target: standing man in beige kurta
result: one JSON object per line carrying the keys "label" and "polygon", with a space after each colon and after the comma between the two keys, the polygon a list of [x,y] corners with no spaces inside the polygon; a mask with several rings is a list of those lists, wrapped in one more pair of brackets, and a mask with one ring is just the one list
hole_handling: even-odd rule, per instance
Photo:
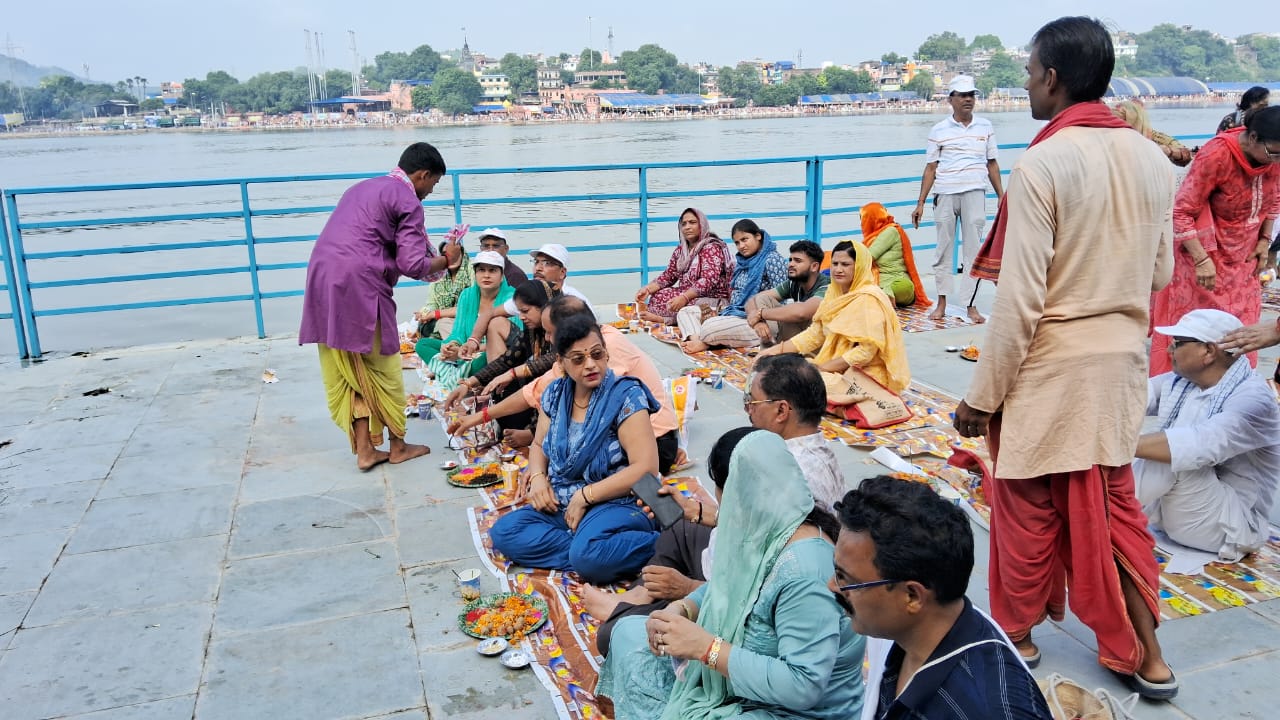
{"label": "standing man in beige kurta", "polygon": [[1114,120],[1102,102],[1115,61],[1108,31],[1094,19],[1075,17],[1051,21],[1034,35],[1027,84],[1033,117],[1049,121],[1013,169],[992,233],[974,265],[975,274],[1000,281],[974,383],[956,411],[955,428],[966,437],[988,434],[995,476],[983,489],[992,508],[990,579],[992,614],[1032,665],[1040,660],[1030,630],[1047,617],[1062,618],[1068,589],[1072,611],[1097,634],[1100,664],[1124,676],[1134,690],[1151,699],[1170,699],[1177,693],[1177,682],[1156,641],[1158,571],[1146,519],[1136,498],[1131,468],[1146,405],[1146,339],[1150,293],[1168,283],[1172,270],[1171,217],[1174,183],[1169,163],[1154,144]]}

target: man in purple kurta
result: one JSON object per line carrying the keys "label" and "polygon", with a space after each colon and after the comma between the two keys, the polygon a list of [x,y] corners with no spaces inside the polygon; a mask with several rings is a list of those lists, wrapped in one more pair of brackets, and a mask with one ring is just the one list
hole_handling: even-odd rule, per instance
{"label": "man in purple kurta", "polygon": [[[393,290],[401,275],[425,281],[437,281],[462,250],[455,240],[446,244],[444,256],[439,256],[426,236],[422,202],[447,170],[439,151],[425,142],[408,146],[392,173],[357,183],[344,193],[316,241],[308,266],[299,344],[317,343],[329,408],[335,423],[348,434],[361,471],[387,460],[395,464],[430,452],[427,446],[405,444],[404,392]],[[384,427],[390,436],[390,452],[375,449],[382,444]]]}

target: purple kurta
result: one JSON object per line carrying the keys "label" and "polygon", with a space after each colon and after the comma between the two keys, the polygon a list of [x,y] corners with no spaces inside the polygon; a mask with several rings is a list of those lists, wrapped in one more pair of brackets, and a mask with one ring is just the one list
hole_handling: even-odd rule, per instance
{"label": "purple kurta", "polygon": [[299,344],[322,343],[332,348],[359,353],[371,352],[375,326],[381,323],[381,354],[398,354],[399,346],[393,289],[401,275],[425,281],[436,281],[444,276],[445,270],[429,273],[431,260],[438,255],[426,236],[422,204],[411,187],[393,175],[367,179],[349,188],[339,201],[314,246],[308,266]]}

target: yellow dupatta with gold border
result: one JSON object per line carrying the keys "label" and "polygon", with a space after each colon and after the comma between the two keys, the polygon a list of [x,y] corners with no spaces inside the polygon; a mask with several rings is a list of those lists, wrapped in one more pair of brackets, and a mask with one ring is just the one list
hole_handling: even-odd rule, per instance
{"label": "yellow dupatta with gold border", "polygon": [[878,382],[897,393],[910,384],[910,372],[900,325],[892,302],[875,282],[871,254],[864,246],[854,244],[854,274],[848,290],[842,293],[833,281],[814,316],[822,324],[826,338],[812,362],[819,365],[845,355],[857,345],[871,350],[871,360],[858,366]]}

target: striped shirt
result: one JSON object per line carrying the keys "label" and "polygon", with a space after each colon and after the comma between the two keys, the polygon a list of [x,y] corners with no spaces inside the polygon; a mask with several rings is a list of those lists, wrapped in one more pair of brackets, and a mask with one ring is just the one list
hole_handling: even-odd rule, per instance
{"label": "striped shirt", "polygon": [[895,643],[889,651],[878,689],[878,704],[872,717],[878,720],[1053,720],[1046,702],[1033,677],[997,628],[965,599],[965,609],[926,662],[911,679],[900,695],[896,692],[905,651]]}
{"label": "striped shirt", "polygon": [[952,115],[933,126],[929,134],[926,152],[926,163],[938,163],[933,189],[934,193],[947,195],[986,189],[989,182],[987,162],[997,158],[998,151],[991,122],[984,118],[975,116],[967,126],[956,121]]}

